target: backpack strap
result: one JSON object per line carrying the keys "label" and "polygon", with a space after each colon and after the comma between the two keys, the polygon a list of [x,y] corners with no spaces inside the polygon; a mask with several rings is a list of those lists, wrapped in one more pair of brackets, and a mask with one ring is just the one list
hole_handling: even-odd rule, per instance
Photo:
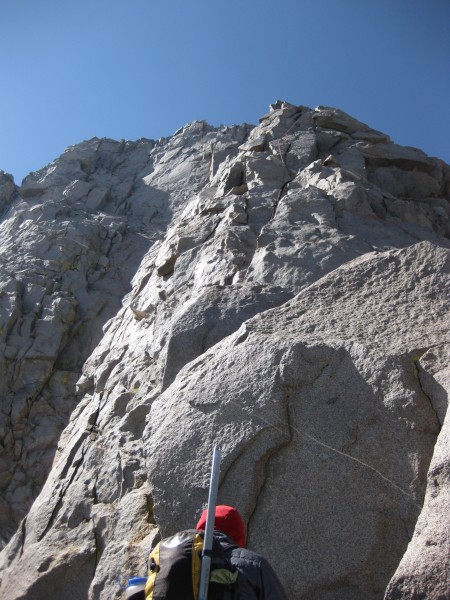
{"label": "backpack strap", "polygon": [[221,547],[224,552],[228,552],[228,550],[231,550],[240,547],[234,542],[233,542],[229,536],[222,532],[218,532],[221,534],[220,537],[215,534],[214,537],[219,543]]}
{"label": "backpack strap", "polygon": [[203,537],[197,532],[194,537],[192,549],[192,583],[193,587],[194,599],[197,600],[198,596],[198,592],[200,584],[202,561],[201,559],[202,555],[204,541]]}
{"label": "backpack strap", "polygon": [[160,542],[154,547],[149,556],[148,563],[148,576],[145,588],[145,600],[153,600],[156,577],[160,569]]}

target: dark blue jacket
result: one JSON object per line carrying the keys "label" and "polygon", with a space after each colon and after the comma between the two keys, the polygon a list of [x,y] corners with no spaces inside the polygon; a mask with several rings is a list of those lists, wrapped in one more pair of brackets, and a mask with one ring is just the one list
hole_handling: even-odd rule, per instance
{"label": "dark blue jacket", "polygon": [[231,539],[221,532],[216,531],[214,534],[219,540],[225,552],[226,557],[233,566],[237,569],[239,574],[237,582],[238,596],[238,600],[287,600],[287,597],[277,576],[268,562],[265,558],[250,550],[236,546]]}

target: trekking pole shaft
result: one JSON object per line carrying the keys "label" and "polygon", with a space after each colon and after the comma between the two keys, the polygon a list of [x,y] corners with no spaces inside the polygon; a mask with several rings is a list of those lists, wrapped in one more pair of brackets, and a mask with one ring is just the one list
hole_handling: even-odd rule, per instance
{"label": "trekking pole shaft", "polygon": [[215,516],[220,470],[221,450],[215,446],[213,453],[213,457],[209,492],[207,516],[204,541],[201,573],[198,600],[207,600],[211,560],[211,554],[213,543],[213,537]]}

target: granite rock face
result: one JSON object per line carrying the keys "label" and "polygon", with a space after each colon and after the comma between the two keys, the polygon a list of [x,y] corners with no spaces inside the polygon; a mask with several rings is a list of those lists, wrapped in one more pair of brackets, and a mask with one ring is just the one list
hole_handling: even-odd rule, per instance
{"label": "granite rock face", "polygon": [[238,506],[247,522],[250,547],[271,557],[291,599],[447,598],[449,469],[447,404],[449,385],[450,168],[419,150],[396,145],[385,135],[334,108],[295,106],[278,101],[256,126],[213,127],[194,121],[167,139],[130,142],[94,139],[68,149],[58,160],[16,185],[8,175],[0,173],[0,313],[1,375],[0,530],[4,548],[0,556],[0,594],[6,598],[121,598],[121,580],[145,572],[146,555],[157,538],[193,525],[207,497],[211,450],[218,443],[223,453],[219,501]]}

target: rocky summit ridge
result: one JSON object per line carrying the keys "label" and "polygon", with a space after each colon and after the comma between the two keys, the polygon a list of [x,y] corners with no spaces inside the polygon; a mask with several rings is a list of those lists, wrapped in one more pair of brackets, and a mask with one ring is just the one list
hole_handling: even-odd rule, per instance
{"label": "rocky summit ridge", "polygon": [[449,599],[450,422],[446,415],[449,387],[450,166],[413,148],[396,145],[388,137],[335,108],[294,106],[278,100],[256,126],[213,127],[199,120],[160,140],[117,141],[96,138],[68,148],[60,158],[16,185],[10,175],[0,172],[0,539],[0,597],[10,600],[122,598],[122,580],[146,572],[146,556],[157,538],[193,526],[206,499],[212,446],[219,445],[223,453],[219,501],[239,507],[248,526],[249,546],[269,558],[292,600]]}

